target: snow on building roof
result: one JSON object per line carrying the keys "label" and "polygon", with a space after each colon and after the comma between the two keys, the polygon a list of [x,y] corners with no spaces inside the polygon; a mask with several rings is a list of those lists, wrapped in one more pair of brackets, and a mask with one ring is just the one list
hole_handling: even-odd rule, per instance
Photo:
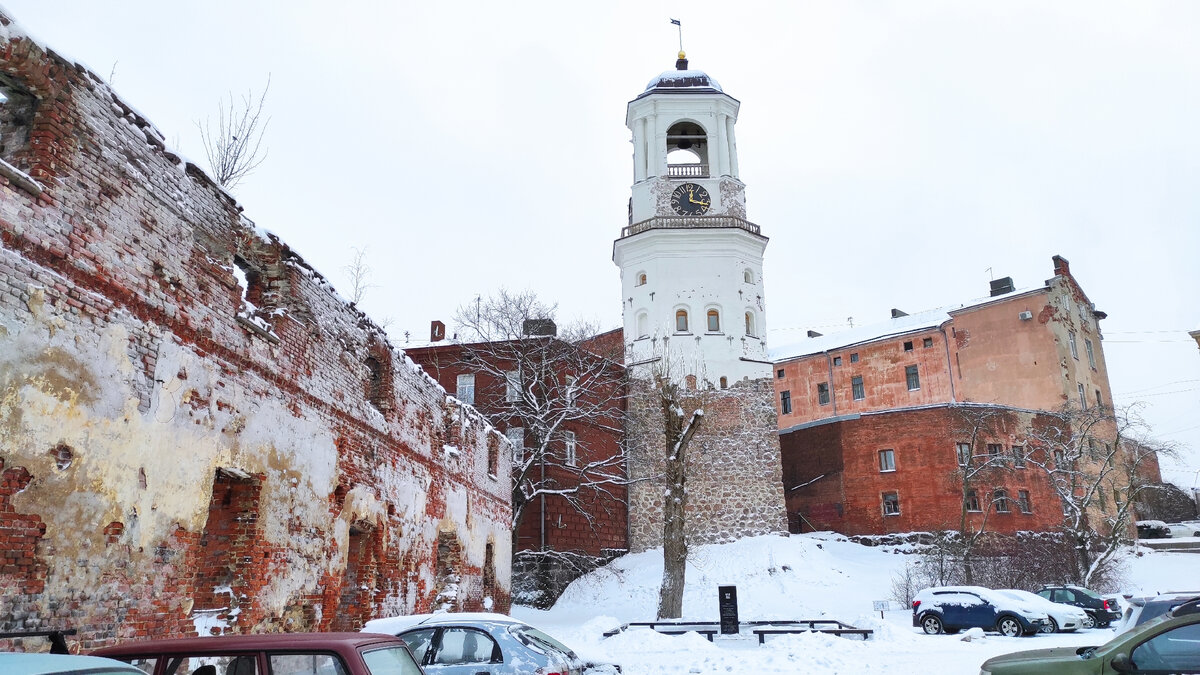
{"label": "snow on building roof", "polygon": [[703,71],[695,69],[677,70],[666,70],[648,83],[645,91],[649,92],[656,89],[708,89],[723,93],[723,89],[716,80]]}
{"label": "snow on building roof", "polygon": [[767,358],[773,362],[779,362],[914,332],[938,327],[950,319],[953,313],[1044,289],[1044,285],[1016,290],[1005,294],[977,299],[963,303],[951,305],[893,318],[888,321],[856,327],[833,334],[810,338],[769,349]]}

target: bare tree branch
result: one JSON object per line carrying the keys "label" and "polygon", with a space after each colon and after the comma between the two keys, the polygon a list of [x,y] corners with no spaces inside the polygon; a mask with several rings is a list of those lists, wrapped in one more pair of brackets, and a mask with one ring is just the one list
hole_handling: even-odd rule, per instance
{"label": "bare tree branch", "polygon": [[212,129],[211,118],[196,123],[200,132],[210,170],[218,184],[230,190],[265,161],[268,152],[262,146],[263,135],[270,120],[262,116],[270,83],[270,75],[261,94],[256,97],[253,91],[249,91],[241,100],[240,104],[236,104],[230,91],[228,104],[220,101],[216,129]]}

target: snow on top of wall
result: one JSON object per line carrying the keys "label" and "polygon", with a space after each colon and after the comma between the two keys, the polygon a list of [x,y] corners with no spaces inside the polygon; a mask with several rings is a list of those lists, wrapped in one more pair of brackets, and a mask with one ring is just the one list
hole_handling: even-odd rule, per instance
{"label": "snow on top of wall", "polygon": [[1043,289],[1043,286],[1020,289],[993,297],[980,298],[963,303],[941,307],[895,318],[882,322],[860,326],[836,333],[802,340],[769,349],[768,358],[775,363],[801,357],[937,327],[950,320],[952,314],[965,309],[973,308]]}

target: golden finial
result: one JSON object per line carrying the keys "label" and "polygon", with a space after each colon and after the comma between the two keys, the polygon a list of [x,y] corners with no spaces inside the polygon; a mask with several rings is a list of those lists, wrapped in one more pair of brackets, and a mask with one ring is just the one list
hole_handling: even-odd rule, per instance
{"label": "golden finial", "polygon": [[683,49],[678,52],[678,59],[686,59],[686,53]]}

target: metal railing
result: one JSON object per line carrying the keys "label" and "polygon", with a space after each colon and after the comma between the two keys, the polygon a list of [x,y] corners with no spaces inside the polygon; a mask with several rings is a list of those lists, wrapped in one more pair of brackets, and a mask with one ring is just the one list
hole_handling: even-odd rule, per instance
{"label": "metal railing", "polygon": [[707,164],[669,164],[667,168],[668,172],[668,177],[674,178],[678,177],[705,178],[709,175],[708,171],[709,167]]}
{"label": "metal railing", "polygon": [[722,228],[735,228],[744,230],[761,237],[759,226],[744,219],[730,216],[664,216],[647,219],[622,228],[622,238],[653,229],[699,229]]}

